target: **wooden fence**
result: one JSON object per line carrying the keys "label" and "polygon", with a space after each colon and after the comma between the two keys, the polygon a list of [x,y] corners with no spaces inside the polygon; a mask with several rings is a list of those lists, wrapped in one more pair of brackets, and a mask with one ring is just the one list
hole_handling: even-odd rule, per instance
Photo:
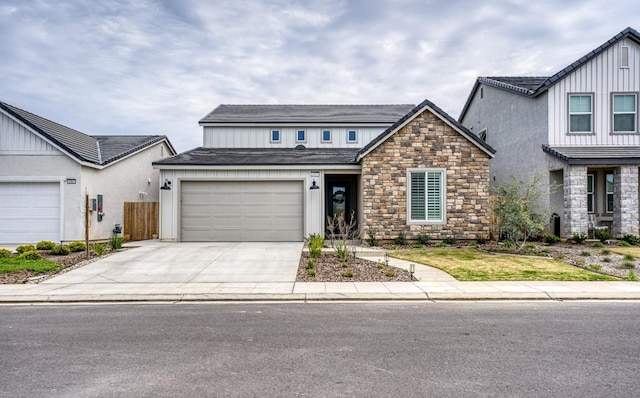
{"label": "wooden fence", "polygon": [[135,241],[151,239],[158,236],[158,224],[159,206],[158,202],[124,202],[124,224],[123,235],[127,241]]}

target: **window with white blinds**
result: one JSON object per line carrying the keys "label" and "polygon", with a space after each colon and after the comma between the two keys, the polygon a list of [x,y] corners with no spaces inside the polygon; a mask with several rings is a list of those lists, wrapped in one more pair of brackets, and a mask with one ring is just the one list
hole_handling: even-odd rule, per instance
{"label": "window with white blinds", "polygon": [[444,222],[444,199],[445,195],[444,182],[445,170],[419,169],[408,171],[410,184],[409,189],[408,201],[409,217],[409,222]]}

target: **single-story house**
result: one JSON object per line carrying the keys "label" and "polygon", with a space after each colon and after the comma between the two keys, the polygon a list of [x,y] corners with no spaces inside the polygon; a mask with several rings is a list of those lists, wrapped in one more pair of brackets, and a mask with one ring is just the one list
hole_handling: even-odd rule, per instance
{"label": "single-story house", "polygon": [[122,226],[124,202],[157,202],[159,194],[159,172],[152,167],[152,162],[176,154],[166,135],[88,135],[26,111],[4,102],[0,102],[0,244],[33,243],[43,240],[66,242],[85,239],[85,217],[86,195],[90,196],[89,235],[90,240],[103,240],[111,237],[116,224]]}
{"label": "single-story house", "polygon": [[489,235],[489,161],[496,151],[430,101],[426,100],[417,106],[409,105],[220,105],[199,121],[204,133],[203,146],[153,163],[168,187],[160,193],[160,239],[168,241],[300,241],[312,234],[326,234],[329,228],[328,218],[343,215],[354,218],[365,237],[387,240],[403,234],[410,240],[423,233],[436,240],[451,236],[461,239],[474,239],[476,234]]}

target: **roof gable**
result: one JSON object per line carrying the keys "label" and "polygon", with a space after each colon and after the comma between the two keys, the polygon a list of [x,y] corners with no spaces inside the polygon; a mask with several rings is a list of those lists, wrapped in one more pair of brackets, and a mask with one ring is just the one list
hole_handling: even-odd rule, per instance
{"label": "roof gable", "polygon": [[0,102],[0,109],[27,126],[33,131],[79,162],[100,166],[104,166],[138,151],[146,147],[161,141],[166,141],[171,151],[176,153],[165,135],[140,135],[136,136],[122,135],[116,136],[88,135],[3,102]]}
{"label": "roof gable", "polygon": [[364,147],[358,153],[357,160],[359,161],[373,150],[380,145],[423,112],[428,111],[432,113],[456,131],[491,157],[495,155],[495,150],[473,133],[429,100],[425,99],[422,103],[415,107],[386,130]]}
{"label": "roof gable", "polygon": [[411,109],[413,105],[409,104],[389,105],[240,105],[222,104],[217,107],[198,122],[202,125],[209,124],[270,124],[297,123],[301,124],[312,123],[334,124],[338,123],[353,124],[391,124]]}

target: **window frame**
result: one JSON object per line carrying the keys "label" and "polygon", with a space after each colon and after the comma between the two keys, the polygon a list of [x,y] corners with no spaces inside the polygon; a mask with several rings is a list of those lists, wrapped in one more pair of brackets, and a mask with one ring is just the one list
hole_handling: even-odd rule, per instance
{"label": "window frame", "polygon": [[[594,126],[595,122],[594,113],[594,93],[567,93],[567,130],[568,134],[594,134],[595,132]],[[576,112],[572,113],[571,108],[571,97],[590,97],[590,110],[588,113],[584,112]],[[589,115],[590,129],[589,131],[572,131],[571,116],[583,116],[585,115]]]}
{"label": "window frame", "polygon": [[[332,141],[332,130],[330,129],[322,129],[321,132],[321,142],[324,143],[331,143]],[[327,139],[325,139],[325,132],[328,132],[329,134],[329,138]]]}
{"label": "window frame", "polygon": [[[447,196],[447,184],[446,169],[442,168],[411,168],[406,170],[406,178],[407,184],[406,188],[407,202],[406,219],[408,225],[425,225],[446,224],[447,214],[447,204],[446,200]],[[426,181],[428,173],[440,173],[440,179],[439,195],[440,205],[440,219],[429,219],[428,212],[429,203],[426,191]],[[424,210],[425,214],[425,219],[416,219],[412,218],[412,174],[425,174]]]}
{"label": "window frame", "polygon": [[[615,205],[614,200],[615,180],[615,176],[613,172],[606,172],[605,175],[605,213],[613,213]],[[611,191],[609,191],[609,176],[611,176]],[[611,202],[609,200],[609,196],[611,196]],[[611,207],[608,205],[611,203]]]}
{"label": "window frame", "polygon": [[[280,129],[271,129],[270,132],[270,143],[281,143],[282,141],[282,133]],[[274,134],[276,131],[278,136],[277,139],[274,139]]]}
{"label": "window frame", "polygon": [[[586,186],[587,194],[587,212],[590,213],[594,213],[595,211],[595,174],[591,173],[587,174],[587,188]],[[591,190],[589,190],[589,185],[591,186]],[[589,183],[589,180],[591,180],[591,183]]]}
{"label": "window frame", "polygon": [[[347,129],[346,133],[347,137],[347,143],[357,143],[358,141],[358,131],[355,129]],[[354,134],[354,138],[352,141],[350,138],[350,133],[353,132]]]}
{"label": "window frame", "polygon": [[[303,143],[307,142],[307,133],[306,129],[298,128],[300,129],[296,129],[296,134],[295,132],[296,138],[296,142],[299,143]],[[299,139],[300,137],[300,133],[301,131],[303,135],[303,140]]]}
{"label": "window frame", "polygon": [[[612,134],[638,134],[638,92],[615,92],[611,94],[611,130]],[[628,115],[632,113],[628,112],[615,112],[615,98],[618,96],[634,96],[634,109],[633,113],[634,119],[633,130],[623,130],[619,131],[615,130],[615,115]]]}

